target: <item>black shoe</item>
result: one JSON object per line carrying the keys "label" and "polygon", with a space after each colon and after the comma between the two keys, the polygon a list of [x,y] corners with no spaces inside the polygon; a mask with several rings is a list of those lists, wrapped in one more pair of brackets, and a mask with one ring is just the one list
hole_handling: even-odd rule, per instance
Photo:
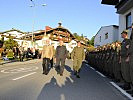
{"label": "black shoe", "polygon": [[75,77],[80,78],[80,76],[78,75]]}
{"label": "black shoe", "polygon": [[126,92],[130,94],[133,94],[133,90],[127,90]]}
{"label": "black shoe", "polygon": [[43,74],[47,75],[48,73],[49,72],[44,72],[41,74]]}
{"label": "black shoe", "polygon": [[130,90],[131,88],[131,87],[127,85],[126,87],[126,85],[122,87],[124,90]]}
{"label": "black shoe", "polygon": [[76,73],[78,72],[74,72],[74,75],[78,74]]}
{"label": "black shoe", "polygon": [[119,83],[121,81],[118,79],[113,79],[114,82]]}
{"label": "black shoe", "polygon": [[60,72],[60,76],[63,76],[62,72],[61,74]]}

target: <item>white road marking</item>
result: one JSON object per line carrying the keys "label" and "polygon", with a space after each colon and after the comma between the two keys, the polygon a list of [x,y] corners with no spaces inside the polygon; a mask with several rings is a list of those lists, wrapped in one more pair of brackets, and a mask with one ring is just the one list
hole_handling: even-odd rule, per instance
{"label": "white road marking", "polygon": [[20,77],[13,79],[11,80],[16,80],[29,76],[36,73],[37,72],[32,72],[34,73],[30,73]]}
{"label": "white road marking", "polygon": [[109,82],[122,93],[126,96],[131,100],[133,100],[133,97],[121,88],[116,84],[113,82]]}
{"label": "white road marking", "polygon": [[0,71],[3,73],[15,73],[26,72],[33,71],[38,69],[38,67],[19,67],[21,68],[9,69],[4,69]]}
{"label": "white road marking", "polygon": [[96,70],[94,68],[90,67],[92,70]]}
{"label": "white road marking", "polygon": [[101,73],[97,71],[96,72],[103,77],[107,77]]}

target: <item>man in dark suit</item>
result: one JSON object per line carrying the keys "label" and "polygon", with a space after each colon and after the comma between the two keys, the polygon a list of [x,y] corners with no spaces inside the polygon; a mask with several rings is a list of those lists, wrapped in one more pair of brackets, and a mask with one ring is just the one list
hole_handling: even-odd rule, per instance
{"label": "man in dark suit", "polygon": [[[61,38],[59,41],[59,46],[57,46],[55,54],[56,67],[57,73],[60,73],[60,76],[63,76],[64,68],[65,64],[65,60],[67,56],[68,50],[67,52],[66,46],[63,45],[63,42]],[[61,62],[61,66],[60,64]]]}

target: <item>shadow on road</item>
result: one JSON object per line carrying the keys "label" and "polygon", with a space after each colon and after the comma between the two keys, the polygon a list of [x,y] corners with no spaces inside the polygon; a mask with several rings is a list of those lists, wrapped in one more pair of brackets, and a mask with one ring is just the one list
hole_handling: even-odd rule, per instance
{"label": "shadow on road", "polygon": [[[86,82],[88,78],[86,77],[78,79],[77,80],[76,76],[73,75],[73,72],[69,66],[65,66],[66,71],[65,69],[64,74],[63,76],[57,75],[53,76],[51,79],[50,83],[49,83],[45,85],[44,86],[41,91],[37,99],[38,100],[79,100],[79,98],[81,98],[80,100],[85,100],[87,95],[86,93],[84,96],[81,96],[81,90],[82,88],[82,92],[86,92],[88,91],[85,86],[85,85],[89,83]],[[88,73],[85,67],[84,66],[85,70],[83,70],[82,69],[81,74],[83,73],[85,75],[87,74],[88,77]]]}
{"label": "shadow on road", "polygon": [[73,75],[73,72],[69,66],[64,67],[66,68],[63,76],[61,76],[56,74],[55,73],[51,79],[50,83],[45,84],[42,89],[37,98],[37,100],[125,100],[121,94],[116,90],[103,78],[99,75],[93,70],[89,68],[90,67],[85,65],[87,64],[83,63],[82,65],[82,69],[80,73],[81,78],[75,78],[77,77]]}

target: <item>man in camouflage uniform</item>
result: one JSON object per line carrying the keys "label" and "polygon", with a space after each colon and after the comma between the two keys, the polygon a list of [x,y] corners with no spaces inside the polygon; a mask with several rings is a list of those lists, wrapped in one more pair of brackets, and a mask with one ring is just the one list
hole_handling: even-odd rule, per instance
{"label": "man in camouflage uniform", "polygon": [[130,89],[131,88],[130,85],[131,81],[130,72],[129,57],[129,53],[128,52],[130,44],[130,39],[128,39],[128,36],[126,31],[123,31],[121,34],[122,38],[124,38],[124,40],[122,42],[121,47],[120,60],[121,64],[121,68],[122,76],[124,80],[124,84],[123,88],[126,90]]}
{"label": "man in camouflage uniform", "polygon": [[114,60],[114,43],[110,44],[110,52],[109,65],[109,77],[113,79],[114,77],[113,73],[114,63],[113,58]]}
{"label": "man in camouflage uniform", "polygon": [[111,48],[110,44],[107,45],[106,56],[106,60],[105,65],[106,75],[109,76],[109,71],[110,63],[109,59],[110,59],[111,52],[110,48]]}
{"label": "man in camouflage uniform", "polygon": [[78,77],[76,78],[80,78],[79,74],[82,63],[82,62],[85,58],[84,48],[82,47],[80,42],[78,42],[76,47],[74,48],[72,52],[71,57],[73,61],[73,66],[74,74]]}
{"label": "man in camouflage uniform", "polygon": [[129,52],[129,56],[130,70],[130,75],[132,84],[130,85],[132,85],[132,89],[130,93],[131,93],[133,97],[133,23],[132,25],[132,29],[130,39],[131,40],[130,45]]}
{"label": "man in camouflage uniform", "polygon": [[120,53],[121,47],[119,42],[115,42],[115,46],[114,50],[115,48],[114,57],[114,65],[113,70],[115,81],[118,82],[122,81],[121,70],[121,63],[119,61],[120,57]]}

